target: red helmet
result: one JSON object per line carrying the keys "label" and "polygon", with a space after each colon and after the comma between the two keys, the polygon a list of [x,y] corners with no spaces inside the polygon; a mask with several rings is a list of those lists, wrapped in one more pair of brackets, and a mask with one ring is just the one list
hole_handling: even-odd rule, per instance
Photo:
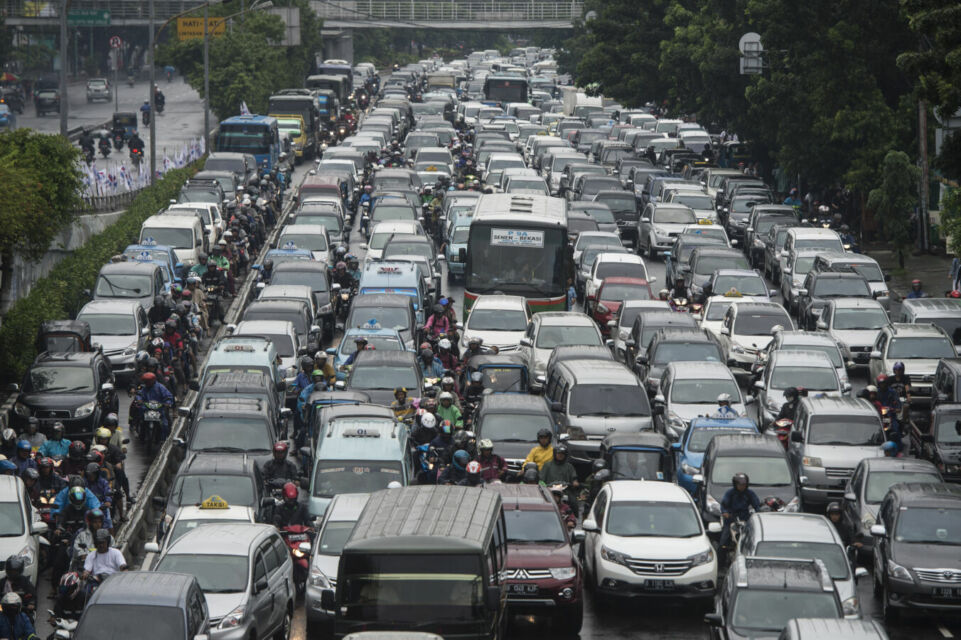
{"label": "red helmet", "polygon": [[481,467],[478,461],[470,461],[466,467],[466,473],[472,475],[479,475],[481,472]]}
{"label": "red helmet", "polygon": [[286,455],[288,451],[288,443],[281,441],[274,444],[272,449],[274,453],[280,452]]}
{"label": "red helmet", "polygon": [[957,298],[961,298],[961,291],[957,290],[952,290],[948,295],[948,297]]}
{"label": "red helmet", "polygon": [[297,500],[299,495],[298,487],[292,482],[286,482],[283,487],[283,495],[285,500]]}
{"label": "red helmet", "polygon": [[156,382],[157,378],[155,374],[151,372],[145,372],[141,377],[142,382],[149,385],[153,385]]}
{"label": "red helmet", "polygon": [[886,374],[882,373],[877,376],[875,381],[878,386],[879,386],[883,383],[887,382],[888,377]]}

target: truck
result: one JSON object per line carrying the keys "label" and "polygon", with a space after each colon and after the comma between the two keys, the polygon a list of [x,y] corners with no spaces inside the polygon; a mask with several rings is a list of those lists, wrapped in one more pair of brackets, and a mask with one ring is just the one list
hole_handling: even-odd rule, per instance
{"label": "truck", "polygon": [[583,117],[592,112],[603,110],[603,99],[600,97],[589,97],[581,89],[571,86],[561,86],[563,106],[563,112],[565,116]]}
{"label": "truck", "polygon": [[456,75],[453,71],[449,72],[443,71],[428,73],[427,82],[428,91],[435,88],[450,88],[452,89],[456,87]]}
{"label": "truck", "polygon": [[302,132],[302,147],[297,153],[297,157],[312,157],[317,151],[323,128],[320,112],[316,98],[311,95],[276,94],[269,97],[268,104],[268,115],[281,119],[293,117],[299,117],[305,126]]}

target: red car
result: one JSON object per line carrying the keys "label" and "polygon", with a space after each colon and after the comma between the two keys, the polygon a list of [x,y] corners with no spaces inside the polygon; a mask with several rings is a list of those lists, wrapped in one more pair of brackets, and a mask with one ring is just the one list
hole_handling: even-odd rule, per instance
{"label": "red car", "polygon": [[622,303],[626,300],[650,300],[654,297],[647,279],[628,277],[610,277],[603,280],[593,303],[591,316],[598,324],[605,338],[609,337],[610,331],[609,322],[615,319]]}

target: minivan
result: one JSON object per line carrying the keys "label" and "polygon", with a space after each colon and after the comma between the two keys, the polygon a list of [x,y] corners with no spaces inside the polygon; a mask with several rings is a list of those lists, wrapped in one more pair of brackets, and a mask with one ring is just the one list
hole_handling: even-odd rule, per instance
{"label": "minivan", "polygon": [[101,268],[92,295],[93,300],[117,300],[138,302],[148,314],[154,303],[155,297],[164,295],[165,289],[162,269],[158,264],[151,262],[128,261],[106,264]]}
{"label": "minivan", "polygon": [[943,329],[951,339],[957,350],[961,345],[961,299],[949,298],[906,298],[902,300],[900,313],[896,321],[900,323],[918,324],[923,323],[932,323]]}
{"label": "minivan", "polygon": [[158,244],[173,247],[178,261],[188,270],[198,263],[198,256],[200,252],[209,253],[209,247],[200,217],[189,216],[153,215],[143,222],[139,238],[140,244]]}

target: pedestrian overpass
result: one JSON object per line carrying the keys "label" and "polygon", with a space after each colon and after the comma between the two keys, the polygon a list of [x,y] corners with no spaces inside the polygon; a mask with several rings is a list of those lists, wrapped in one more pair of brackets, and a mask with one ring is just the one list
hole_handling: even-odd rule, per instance
{"label": "pedestrian overpass", "polygon": [[476,1],[398,0],[394,1],[374,0],[311,0],[311,7],[324,22],[325,28],[336,29],[402,28],[460,30],[570,29],[575,21],[582,16],[583,0],[571,0],[559,2],[536,0],[526,2]]}

